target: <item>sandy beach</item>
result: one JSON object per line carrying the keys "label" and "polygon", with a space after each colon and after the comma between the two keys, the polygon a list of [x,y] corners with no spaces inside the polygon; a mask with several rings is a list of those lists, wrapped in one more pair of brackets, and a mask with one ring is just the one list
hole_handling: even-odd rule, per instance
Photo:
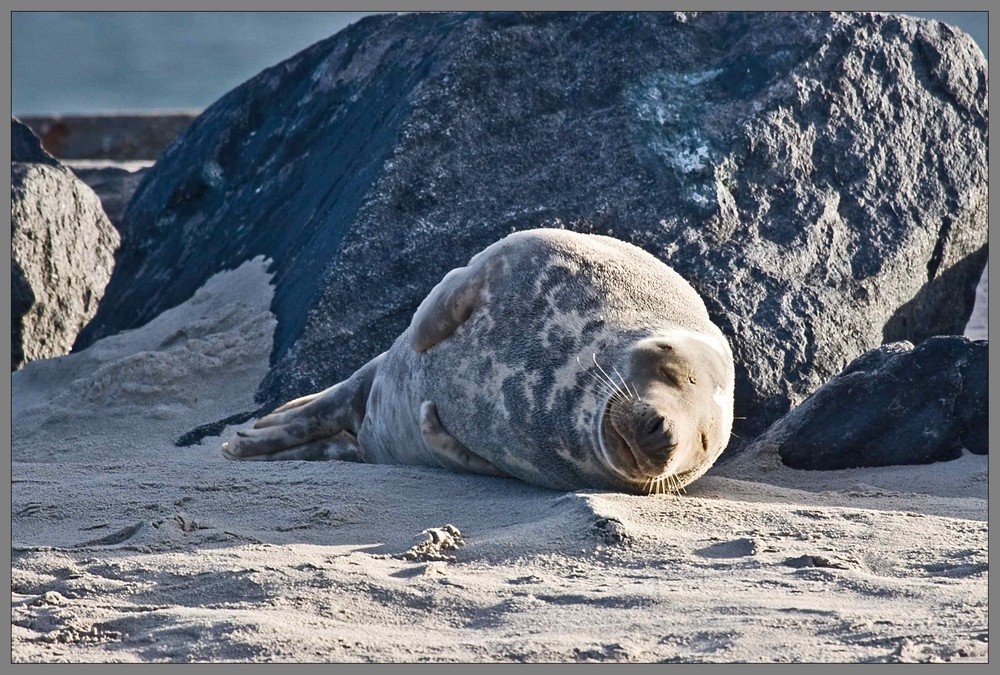
{"label": "sandy beach", "polygon": [[[81,353],[33,363],[13,374],[12,658],[14,662],[286,661],[291,662],[575,662],[579,661],[684,662],[986,662],[988,647],[987,457],[967,454],[955,461],[930,465],[810,472],[790,470],[764,451],[718,465],[681,495],[635,496],[601,491],[553,492],[514,481],[421,468],[330,462],[230,462],[221,457],[220,445],[237,427],[185,448],[173,443],[196,426],[256,408],[252,397],[267,368],[275,320],[268,310],[272,291],[264,261],[259,258],[209,281],[192,299],[140,328],[101,340]],[[985,338],[985,275],[968,335]]]}

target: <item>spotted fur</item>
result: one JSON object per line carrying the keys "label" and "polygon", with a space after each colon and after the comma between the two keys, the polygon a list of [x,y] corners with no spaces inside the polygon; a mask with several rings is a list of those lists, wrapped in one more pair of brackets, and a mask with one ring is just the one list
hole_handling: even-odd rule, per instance
{"label": "spotted fur", "polygon": [[599,427],[611,389],[600,382],[594,362],[624,372],[633,347],[644,340],[666,336],[701,341],[717,355],[719,367],[708,416],[719,440],[697,461],[685,466],[687,482],[706,470],[726,446],[732,422],[733,366],[729,343],[709,318],[704,303],[693,288],[665,264],[635,246],[608,237],[541,228],[513,234],[486,248],[465,267],[451,271],[420,305],[410,325],[378,362],[357,436],[361,457],[368,462],[441,466],[447,463],[430,451],[421,432],[421,408],[430,401],[436,408],[435,433],[448,433],[459,445],[502,472],[540,486],[566,490],[600,488],[642,491],[642,485],[609,467]]}

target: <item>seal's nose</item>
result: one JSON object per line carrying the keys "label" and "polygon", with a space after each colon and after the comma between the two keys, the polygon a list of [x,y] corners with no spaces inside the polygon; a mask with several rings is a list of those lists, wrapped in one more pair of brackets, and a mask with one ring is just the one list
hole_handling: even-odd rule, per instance
{"label": "seal's nose", "polygon": [[659,463],[665,463],[671,453],[677,444],[671,426],[662,415],[655,412],[637,418],[635,433],[635,438],[637,446],[647,457]]}

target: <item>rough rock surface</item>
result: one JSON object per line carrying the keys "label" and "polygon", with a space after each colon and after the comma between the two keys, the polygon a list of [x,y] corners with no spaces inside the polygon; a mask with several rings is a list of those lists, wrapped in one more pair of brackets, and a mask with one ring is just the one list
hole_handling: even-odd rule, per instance
{"label": "rough rock surface", "polygon": [[75,176],[88,185],[98,196],[109,220],[122,234],[123,218],[128,203],[147,172],[148,167],[134,169],[124,162],[116,163],[110,162],[101,166],[82,166],[67,162]]}
{"label": "rough rock surface", "polygon": [[369,17],[260,74],[210,106],[165,153],[140,186],[125,215],[126,240],[102,307],[75,346],[133,327],[186,300],[210,275],[263,253],[274,261],[277,328],[272,368],[258,395],[265,406],[338,382],[392,343],[432,285],[484,247],[514,230],[553,225],[620,237],[666,260],[701,292],[714,319],[732,340],[737,366],[735,446],[749,440],[858,356],[884,342],[963,332],[986,257],[987,151],[986,62],[971,38],[938,22],[879,14],[767,13],[548,13],[540,14],[419,14]]}
{"label": "rough rock surface", "polygon": [[94,315],[114,266],[114,254],[121,242],[118,233],[108,220],[95,193],[64,167],[46,163],[12,162],[12,235],[11,244],[12,266],[12,372],[30,361],[64,355],[69,352],[80,330]]}
{"label": "rough rock surface", "polygon": [[833,470],[867,466],[927,463],[958,458],[964,448],[976,454],[987,454],[988,402],[988,341],[953,336],[930,338],[915,348],[908,342],[887,344],[865,354],[774,424],[748,450],[765,447],[776,450],[784,463],[792,468]]}

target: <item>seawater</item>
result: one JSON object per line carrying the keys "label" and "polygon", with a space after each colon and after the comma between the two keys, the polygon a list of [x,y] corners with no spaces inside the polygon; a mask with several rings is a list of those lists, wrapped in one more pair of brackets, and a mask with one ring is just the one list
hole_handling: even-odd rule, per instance
{"label": "seawater", "polygon": [[[201,110],[246,80],[369,14],[364,12],[12,12],[12,114],[17,115],[122,112],[154,110]],[[987,12],[911,12],[917,16],[942,20],[968,32],[987,55]]]}
{"label": "seawater", "polygon": [[125,112],[153,110],[201,110],[246,80],[369,14],[364,12],[12,12],[12,111],[13,115]]}

